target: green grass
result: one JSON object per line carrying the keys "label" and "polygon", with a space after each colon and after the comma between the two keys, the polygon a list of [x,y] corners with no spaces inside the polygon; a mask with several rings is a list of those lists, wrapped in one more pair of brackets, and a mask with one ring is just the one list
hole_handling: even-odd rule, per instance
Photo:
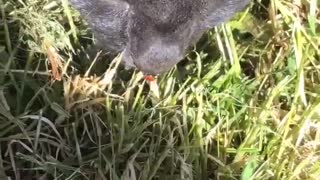
{"label": "green grass", "polygon": [[[67,0],[0,0],[1,11],[0,36],[0,179],[59,179],[64,180],[93,179],[102,180],[133,179],[239,179],[318,179],[320,175],[320,39],[319,2],[315,0],[304,1],[274,0],[255,1],[243,12],[235,16],[233,20],[213,29],[206,34],[184,61],[167,73],[157,78],[158,86],[151,86],[143,80],[141,73],[124,70],[118,58],[113,59],[105,56],[92,48],[91,34],[77,12],[68,6]],[[57,60],[58,74],[62,73],[62,81],[55,81],[48,58]]]}

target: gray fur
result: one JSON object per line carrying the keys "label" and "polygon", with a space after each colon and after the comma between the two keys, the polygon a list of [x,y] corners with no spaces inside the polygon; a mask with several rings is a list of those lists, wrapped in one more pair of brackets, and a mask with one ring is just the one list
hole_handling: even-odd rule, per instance
{"label": "gray fur", "polygon": [[248,4],[249,0],[70,0],[72,5],[84,16],[94,33],[98,43],[105,49],[115,53],[124,51],[123,60],[127,66],[137,68],[146,74],[157,75],[168,70],[184,58],[188,47],[195,43],[205,31],[231,18],[233,14],[242,9]]}

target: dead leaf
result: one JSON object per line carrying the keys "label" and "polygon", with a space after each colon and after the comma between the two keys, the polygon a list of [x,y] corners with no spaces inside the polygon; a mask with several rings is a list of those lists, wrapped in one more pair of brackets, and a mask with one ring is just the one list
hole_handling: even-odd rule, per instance
{"label": "dead leaf", "polygon": [[47,49],[47,56],[51,66],[52,79],[54,80],[61,81],[62,77],[62,70],[61,72],[62,67],[61,58],[56,50],[53,46],[49,45],[46,49]]}

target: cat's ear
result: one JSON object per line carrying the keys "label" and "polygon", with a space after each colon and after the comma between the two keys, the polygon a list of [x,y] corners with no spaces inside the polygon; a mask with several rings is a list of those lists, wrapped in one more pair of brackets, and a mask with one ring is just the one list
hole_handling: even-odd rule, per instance
{"label": "cat's ear", "polygon": [[211,28],[229,20],[233,15],[239,11],[243,10],[245,7],[251,1],[249,0],[208,0],[208,3],[203,13],[204,13],[205,17],[204,22],[204,26],[208,28]]}

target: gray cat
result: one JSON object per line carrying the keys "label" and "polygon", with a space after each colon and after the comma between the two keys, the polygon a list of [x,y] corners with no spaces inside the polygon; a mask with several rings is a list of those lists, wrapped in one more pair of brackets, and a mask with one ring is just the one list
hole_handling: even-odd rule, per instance
{"label": "gray cat", "polygon": [[99,44],[107,51],[116,53],[123,52],[123,61],[127,67],[133,67],[139,69],[147,75],[158,75],[168,70],[185,57],[188,47],[195,43],[205,31],[231,18],[233,14],[242,9],[248,4],[249,0],[70,0],[72,5],[79,10],[81,15],[85,17],[94,34]]}

